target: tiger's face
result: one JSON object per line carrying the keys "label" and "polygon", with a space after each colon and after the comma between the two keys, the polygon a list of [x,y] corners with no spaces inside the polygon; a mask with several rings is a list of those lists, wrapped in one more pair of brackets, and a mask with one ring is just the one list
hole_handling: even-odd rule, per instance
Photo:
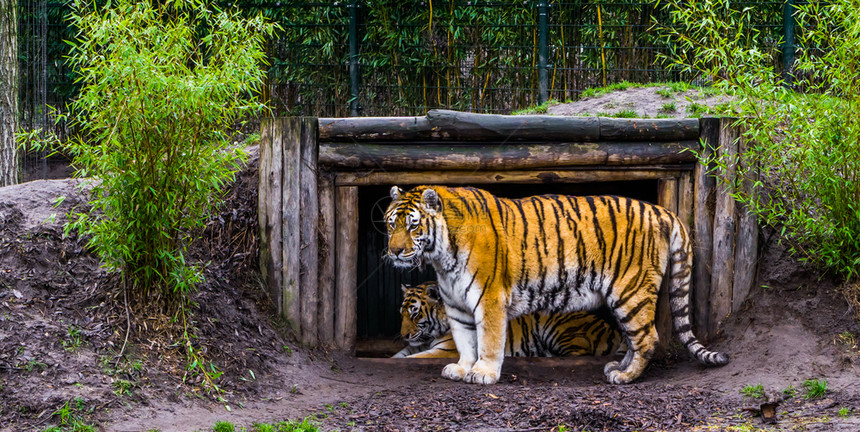
{"label": "tiger's face", "polygon": [[420,346],[428,343],[447,332],[447,319],[438,292],[438,285],[434,282],[428,282],[413,287],[406,285],[401,285],[404,295],[404,300],[400,310],[402,319],[401,324],[401,337],[412,346]]}
{"label": "tiger's face", "polygon": [[422,266],[424,253],[432,251],[434,244],[433,240],[436,226],[434,218],[435,214],[441,205],[438,196],[432,189],[416,190],[405,193],[395,185],[390,192],[392,200],[385,214],[388,236],[388,245],[386,256],[395,267],[406,268],[412,268]]}

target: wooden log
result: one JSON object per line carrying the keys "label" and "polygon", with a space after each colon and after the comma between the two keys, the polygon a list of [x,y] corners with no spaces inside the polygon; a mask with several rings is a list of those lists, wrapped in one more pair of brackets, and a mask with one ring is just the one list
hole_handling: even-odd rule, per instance
{"label": "wooden log", "polygon": [[681,171],[678,176],[678,207],[677,214],[688,231],[692,237],[694,204],[694,200],[692,174],[690,171]]}
{"label": "wooden log", "polygon": [[699,121],[695,119],[637,119],[615,118],[600,118],[600,141],[671,141],[697,139],[699,135]]}
{"label": "wooden log", "polygon": [[344,140],[367,141],[383,141],[392,140],[396,141],[429,140],[433,139],[433,130],[427,117],[352,117],[348,118],[319,118],[319,138],[321,142]]}
{"label": "wooden log", "polygon": [[358,188],[353,186],[335,188],[336,228],[336,287],[335,338],[337,346],[342,349],[350,351],[354,350],[357,325],[357,264],[358,242]]}
{"label": "wooden log", "polygon": [[[694,304],[694,324],[697,336],[704,341],[708,341],[716,335],[709,332],[710,302],[713,243],[713,231],[714,179],[711,175],[710,167],[697,163],[694,172],[694,220],[693,225],[694,247],[694,261],[692,295],[692,300]],[[702,138],[704,142],[703,152],[707,155],[712,155],[715,148],[719,145],[720,127],[719,118],[702,118],[701,122]]]}
{"label": "wooden log", "polygon": [[673,177],[681,175],[682,171],[676,166],[671,170],[664,167],[644,167],[648,169],[622,170],[548,170],[522,171],[398,171],[348,172],[337,173],[336,184],[342,186],[390,185],[445,184],[457,184],[466,185],[499,183],[514,184],[543,184],[566,183],[602,182],[660,179],[669,176]]}
{"label": "wooden log", "polygon": [[[656,325],[659,338],[658,349],[658,353],[663,352],[667,349],[672,338],[672,320],[669,294],[670,288],[670,278],[665,277],[659,289],[656,314]],[[665,178],[658,181],[658,205],[659,205],[676,214],[678,210],[678,181],[674,178]],[[668,267],[663,274],[671,275],[671,267]]]}
{"label": "wooden log", "polygon": [[728,162],[725,172],[720,173],[720,179],[715,188],[714,234],[713,247],[713,268],[710,297],[710,314],[708,335],[715,335],[721,323],[731,311],[732,303],[732,294],[733,274],[735,266],[735,245],[736,211],[735,200],[731,195],[736,173],[735,159],[737,155],[737,140],[739,136],[738,129],[731,126],[735,119],[727,118],[720,118],[719,156]]}
{"label": "wooden log", "polygon": [[[738,204],[738,223],[736,239],[735,266],[732,294],[732,311],[739,311],[755,283],[758,254],[758,224],[755,216],[744,205]],[[741,173],[749,170],[749,161],[743,157],[749,147],[745,138],[741,137],[738,144],[739,163],[742,168]],[[740,186],[747,195],[753,193],[753,185],[758,176],[745,176],[742,181]]]}
{"label": "wooden log", "polygon": [[535,115],[512,116],[506,115],[480,114],[442,110],[430,110],[426,117],[320,118],[320,139],[325,142],[346,140],[355,141],[416,141],[433,140],[475,141],[496,140],[506,142],[529,141],[562,141],[577,142],[601,140],[622,140],[674,141],[694,139],[699,136],[699,122],[695,119],[629,119]]}
{"label": "wooden log", "polygon": [[508,144],[442,145],[438,144],[412,145],[405,143],[400,146],[347,143],[324,143],[320,145],[319,163],[332,169],[439,170],[503,170],[553,168],[563,166],[605,166],[679,164],[695,162],[695,155],[690,151],[699,149],[699,141],[681,141],[657,143],[640,142],[636,143],[586,143],[524,144]]}
{"label": "wooden log", "polygon": [[283,314],[282,233],[282,197],[281,192],[283,176],[282,155],[282,122],[277,119],[266,118],[261,123],[258,211],[260,235],[260,264],[262,276],[271,300],[279,314]]}
{"label": "wooden log", "polygon": [[319,173],[319,277],[318,281],[320,297],[320,302],[318,318],[319,338],[320,345],[327,347],[335,346],[335,311],[336,290],[335,285],[336,253],[336,234],[334,184],[334,175],[330,173]]}
{"label": "wooden log", "polygon": [[301,268],[300,253],[301,247],[300,218],[301,200],[300,167],[301,129],[301,118],[297,117],[275,119],[279,126],[279,132],[283,138],[283,156],[280,162],[283,167],[282,204],[283,250],[282,266],[283,270],[283,314],[292,329],[301,337]]}
{"label": "wooden log", "polygon": [[301,325],[301,334],[302,342],[311,346],[316,346],[318,342],[318,305],[320,300],[318,279],[319,275],[319,254],[318,243],[319,213],[317,165],[318,125],[317,119],[312,117],[301,117],[300,122],[301,131],[300,140],[299,170],[300,182],[299,189],[300,205],[300,247],[299,251],[300,265]]}

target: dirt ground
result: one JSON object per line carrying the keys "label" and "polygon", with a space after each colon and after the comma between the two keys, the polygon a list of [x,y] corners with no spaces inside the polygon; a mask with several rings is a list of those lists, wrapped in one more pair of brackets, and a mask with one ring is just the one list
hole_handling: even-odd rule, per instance
{"label": "dirt ground", "polygon": [[[66,411],[103,431],[210,431],[217,420],[240,426],[313,416],[321,430],[398,431],[646,431],[783,430],[860,431],[860,372],[857,365],[860,329],[832,280],[821,279],[786,255],[773,236],[763,235],[759,282],[742,312],[728,316],[719,338],[708,345],[731,355],[732,363],[720,368],[703,368],[679,350],[650,366],[641,379],[624,387],[606,384],[601,373],[605,358],[509,359],[504,363],[502,380],[494,386],[467,385],[441,379],[442,360],[359,359],[342,352],[302,348],[273,313],[256,270],[256,152],[227,195],[227,202],[207,226],[202,241],[192,247],[197,260],[205,263],[206,282],[195,296],[195,323],[199,336],[196,345],[223,374],[219,382],[225,393],[213,398],[200,391],[199,377],[185,374],[181,347],[158,331],[159,321],[140,321],[131,328],[114,280],[85,249],[85,240],[74,235],[63,237],[64,214],[83,201],[76,179],[37,181],[0,189],[0,431],[40,431],[63,422]],[[741,388],[758,383],[778,402],[776,425],[764,425],[757,411],[763,402],[739,394]],[[808,379],[826,379],[828,391],[819,399],[804,399],[802,383]],[[797,394],[783,393],[792,386]]]}

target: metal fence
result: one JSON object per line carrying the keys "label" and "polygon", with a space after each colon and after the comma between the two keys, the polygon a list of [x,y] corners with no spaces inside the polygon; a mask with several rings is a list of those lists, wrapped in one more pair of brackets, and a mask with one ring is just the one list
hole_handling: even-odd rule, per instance
{"label": "metal fence", "polygon": [[[421,115],[433,107],[479,112],[506,113],[550,100],[575,100],[584,89],[626,80],[635,82],[678,81],[694,82],[699,79],[662,65],[658,57],[675,49],[670,40],[661,37],[655,26],[668,22],[666,13],[653,2],[614,0],[431,0],[413,1],[391,0],[302,1],[240,0],[231,4],[250,14],[262,13],[283,28],[269,43],[269,71],[265,94],[279,114],[326,116]],[[70,10],[68,1],[27,0],[20,3],[20,37],[22,125],[27,128],[51,126],[47,105],[61,108],[77,92],[73,74],[64,61],[68,46],[62,41],[74,35],[63,18]],[[750,1],[737,4],[760,11],[753,26],[777,43],[792,32],[790,3],[779,1]],[[791,55],[774,59],[776,65],[791,61]],[[785,51],[793,55],[793,45],[788,43]]]}

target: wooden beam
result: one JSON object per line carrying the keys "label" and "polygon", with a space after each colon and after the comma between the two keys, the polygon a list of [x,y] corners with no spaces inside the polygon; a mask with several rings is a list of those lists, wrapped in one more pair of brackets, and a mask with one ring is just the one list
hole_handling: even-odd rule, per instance
{"label": "wooden beam", "polygon": [[353,186],[335,187],[336,229],[336,285],[335,338],[338,347],[345,350],[352,351],[355,346],[357,323],[357,264],[358,242],[358,188]]}
{"label": "wooden beam", "polygon": [[692,173],[689,171],[682,171],[678,176],[678,207],[677,214],[685,226],[691,236],[693,235],[694,194],[693,190]]}
{"label": "wooden beam", "polygon": [[365,141],[479,141],[494,140],[507,142],[528,141],[568,141],[572,142],[621,140],[673,141],[694,139],[699,136],[699,122],[695,119],[627,119],[592,117],[577,117],[534,115],[512,116],[508,115],[479,114],[444,110],[430,110],[426,117],[376,117],[354,118],[320,118],[320,139],[325,142],[348,140],[352,142]]}
{"label": "wooden beam", "polygon": [[319,343],[324,346],[329,347],[335,346],[335,312],[336,290],[335,286],[336,260],[336,234],[334,184],[334,175],[330,173],[319,173],[319,277],[318,281],[320,302],[318,318],[319,338]]}
{"label": "wooden beam", "polygon": [[[694,308],[694,324],[697,336],[705,342],[716,336],[709,332],[711,279],[712,270],[713,234],[714,179],[711,175],[710,167],[697,163],[694,172],[693,234],[694,240],[694,267],[692,293]],[[703,118],[701,127],[704,146],[703,151],[706,157],[713,154],[715,148],[719,146],[720,123],[718,118]]]}
{"label": "wooden beam", "polygon": [[639,170],[544,170],[522,171],[386,171],[360,172],[337,172],[336,185],[341,186],[390,185],[397,184],[413,185],[424,184],[460,184],[464,185],[501,183],[514,184],[542,184],[565,183],[605,182],[639,180],[652,180],[661,178],[679,176],[683,171],[676,169],[653,169],[647,168]]}
{"label": "wooden beam", "polygon": [[318,123],[315,117],[303,117],[299,119],[301,129],[298,167],[300,180],[299,191],[300,204],[299,225],[293,227],[298,229],[300,233],[300,246],[298,251],[300,263],[301,338],[303,343],[314,347],[318,342],[318,314],[320,297],[318,280],[319,276],[319,250],[318,246],[319,210],[319,204],[317,168]]}
{"label": "wooden beam", "polygon": [[729,118],[720,118],[720,134],[718,151],[721,158],[728,161],[725,172],[720,173],[720,180],[715,189],[714,235],[713,244],[713,270],[711,282],[710,302],[709,335],[715,335],[721,323],[731,311],[732,303],[732,294],[733,274],[735,267],[735,245],[736,211],[735,200],[731,195],[736,173],[737,140],[740,136],[738,128],[731,126],[735,119]]}
{"label": "wooden beam", "polygon": [[301,269],[300,252],[301,248],[300,219],[301,198],[300,189],[300,158],[301,136],[301,117],[296,117],[273,119],[280,124],[280,133],[283,138],[283,156],[280,162],[283,166],[282,205],[283,270],[283,287],[282,306],[283,314],[292,329],[301,337]]}
{"label": "wooden beam", "polygon": [[[659,290],[656,314],[656,325],[659,338],[658,351],[665,352],[672,338],[672,321],[670,301],[670,278],[665,276]],[[678,210],[678,181],[674,178],[666,178],[658,180],[658,205],[662,206],[673,213],[677,214]],[[671,263],[664,273],[666,275],[671,275]]]}
{"label": "wooden beam", "polygon": [[282,155],[282,122],[277,119],[262,119],[261,126],[258,208],[260,236],[260,261],[261,273],[271,300],[275,307],[278,314],[283,313],[282,234],[282,197],[281,192],[283,176]]}
{"label": "wooden beam", "polygon": [[[732,294],[732,311],[739,311],[755,283],[758,253],[758,224],[755,216],[744,206],[738,203],[738,223],[736,239],[735,260],[735,267]],[[749,162],[744,156],[748,148],[748,143],[745,138],[741,137],[738,146],[739,163],[742,168],[741,172],[748,172]],[[753,194],[753,185],[758,176],[744,176],[740,186],[746,194]]]}
{"label": "wooden beam", "polygon": [[397,146],[373,144],[339,143],[324,143],[320,145],[319,164],[335,170],[365,169],[404,170],[507,170],[553,168],[564,166],[605,166],[679,164],[695,162],[695,154],[689,150],[699,150],[699,140],[674,142],[596,143],[504,144],[446,145],[439,144],[417,145],[407,143]]}

